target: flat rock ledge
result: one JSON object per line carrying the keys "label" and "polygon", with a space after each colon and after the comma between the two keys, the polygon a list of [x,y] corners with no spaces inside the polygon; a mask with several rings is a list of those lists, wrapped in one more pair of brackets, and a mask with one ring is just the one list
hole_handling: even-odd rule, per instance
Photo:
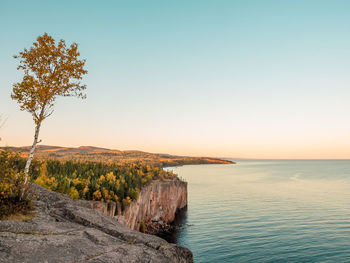
{"label": "flat rock ledge", "polygon": [[119,262],[182,262],[193,262],[193,256],[191,251],[177,245],[168,243],[161,238],[132,230],[120,224],[117,220],[92,209],[89,201],[73,200],[64,195],[50,191],[40,186],[33,184],[32,190],[35,195],[34,200],[36,217],[27,222],[7,221],[0,221],[0,262],[52,263],[61,262],[67,263],[80,262],[100,263]]}

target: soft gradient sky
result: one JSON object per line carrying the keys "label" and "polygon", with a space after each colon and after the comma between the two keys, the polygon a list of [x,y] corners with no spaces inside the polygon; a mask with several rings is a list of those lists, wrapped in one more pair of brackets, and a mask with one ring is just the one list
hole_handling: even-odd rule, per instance
{"label": "soft gradient sky", "polygon": [[32,44],[38,35],[47,32],[57,39],[79,43],[82,56],[87,59],[88,75],[86,79],[88,99],[84,101],[72,98],[63,98],[58,101],[54,114],[43,123],[40,138],[43,144],[69,146],[91,145],[124,150],[129,149],[176,154],[250,158],[350,158],[350,1],[331,0],[327,1],[317,0],[270,1],[266,0],[218,1],[196,0],[168,1],[30,1],[0,0],[0,114],[7,117],[7,122],[0,132],[2,139],[0,145],[31,145],[34,133],[34,124],[29,113],[21,112],[17,104],[10,99],[12,84],[20,79],[21,73],[16,71],[16,62],[11,56]]}

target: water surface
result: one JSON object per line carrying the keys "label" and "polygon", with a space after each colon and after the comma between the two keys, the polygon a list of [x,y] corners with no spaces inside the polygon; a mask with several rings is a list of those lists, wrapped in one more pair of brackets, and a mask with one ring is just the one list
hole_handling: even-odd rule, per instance
{"label": "water surface", "polygon": [[234,165],[194,165],[170,168],[188,182],[189,199],[188,210],[182,221],[183,225],[178,232],[166,238],[188,248],[194,253],[195,262],[350,262],[350,161],[346,160],[333,161],[299,161],[294,160],[282,161],[267,161],[243,160]]}

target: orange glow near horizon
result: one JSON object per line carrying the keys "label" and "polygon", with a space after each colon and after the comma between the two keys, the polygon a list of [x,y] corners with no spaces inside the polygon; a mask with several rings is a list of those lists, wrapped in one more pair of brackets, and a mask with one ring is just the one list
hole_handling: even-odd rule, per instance
{"label": "orange glow near horizon", "polygon": [[[249,1],[222,1],[219,5],[213,1],[205,1],[199,6],[197,2],[186,1],[186,5],[176,1],[171,4],[164,2],[136,6],[128,2],[110,1],[110,8],[90,1],[69,1],[70,8],[60,2],[55,4],[56,16],[52,15],[52,4],[43,5],[38,2],[22,1],[20,10],[16,5],[16,1],[5,1],[1,18],[4,37],[0,43],[0,115],[7,121],[0,130],[1,146],[11,145],[15,146],[32,145],[34,133],[34,124],[30,114],[20,111],[19,106],[10,97],[12,85],[23,78],[23,72],[17,71],[17,63],[12,56],[25,48],[29,48],[38,36],[46,32],[57,40],[64,39],[67,43],[78,42],[81,57],[86,59],[87,76],[80,81],[88,86],[86,90],[87,99],[82,101],[74,98],[60,97],[55,101],[54,114],[43,122],[39,137],[44,145],[73,146],[89,145],[122,150],[130,149],[179,155],[240,158],[289,159],[350,159],[350,50],[349,17],[350,3],[335,4],[328,1],[311,2],[307,1],[280,1],[265,3],[258,1],[254,4]],[[15,18],[12,10],[18,11]]]}
{"label": "orange glow near horizon", "polygon": [[[44,125],[42,133],[40,137],[44,141],[40,144],[67,147],[93,146],[111,149],[124,150],[137,150],[156,153],[164,153],[176,155],[218,157],[224,158],[271,159],[350,159],[350,138],[347,143],[343,143],[343,139],[335,140],[321,141],[308,139],[304,140],[290,140],[285,142],[281,139],[276,138],[273,142],[255,138],[247,141],[219,138],[205,139],[205,143],[198,139],[177,138],[167,139],[166,137],[155,139],[144,137],[139,137],[134,140],[131,138],[117,138],[109,140],[107,135],[99,137],[93,141],[87,134],[77,137],[63,133],[54,135]],[[0,143],[1,146],[26,146],[30,145],[32,140],[29,128],[25,138],[21,132],[8,134],[4,133],[3,139]]]}

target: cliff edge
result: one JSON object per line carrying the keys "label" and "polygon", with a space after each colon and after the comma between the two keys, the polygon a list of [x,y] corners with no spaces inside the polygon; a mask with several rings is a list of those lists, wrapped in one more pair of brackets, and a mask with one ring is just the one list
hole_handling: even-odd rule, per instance
{"label": "cliff edge", "polygon": [[0,221],[0,262],[48,262],[52,263],[69,262],[104,262],[108,263],[113,262],[193,262],[192,253],[188,249],[169,243],[158,237],[138,232],[127,228],[113,218],[91,209],[91,205],[88,201],[78,200],[73,200],[64,195],[50,191],[37,185],[33,185],[33,192],[36,196],[34,203],[36,207],[35,211],[36,217],[26,222],[6,221]]}
{"label": "cliff edge", "polygon": [[137,199],[130,204],[124,211],[121,211],[121,205],[113,203],[104,203],[95,201],[91,201],[92,208],[115,218],[124,225],[132,229],[139,231],[143,223],[145,228],[144,231],[150,233],[155,233],[165,231],[169,226],[169,224],[173,222],[178,211],[187,207],[187,183],[176,178],[174,179],[161,181],[157,180],[142,189]]}

